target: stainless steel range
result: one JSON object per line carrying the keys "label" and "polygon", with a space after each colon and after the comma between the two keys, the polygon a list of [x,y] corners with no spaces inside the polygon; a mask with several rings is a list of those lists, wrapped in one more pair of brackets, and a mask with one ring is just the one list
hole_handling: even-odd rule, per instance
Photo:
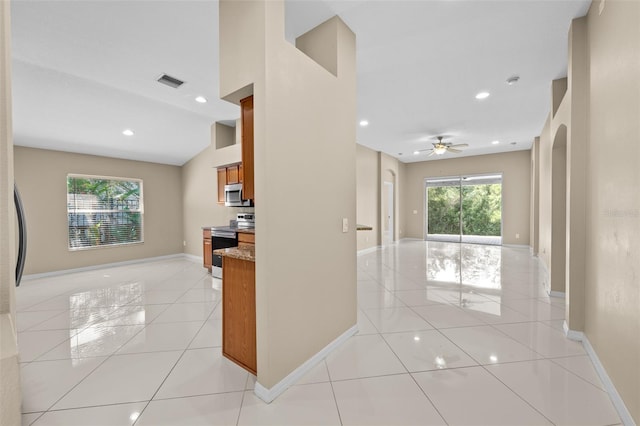
{"label": "stainless steel range", "polygon": [[[230,221],[230,225],[228,226],[212,227],[212,250],[214,251],[218,249],[234,247],[238,246],[238,240],[237,235],[238,229],[251,229],[255,227],[255,217],[254,213],[238,213],[235,220]],[[212,276],[219,278],[222,278],[222,256],[213,254],[212,261]]]}

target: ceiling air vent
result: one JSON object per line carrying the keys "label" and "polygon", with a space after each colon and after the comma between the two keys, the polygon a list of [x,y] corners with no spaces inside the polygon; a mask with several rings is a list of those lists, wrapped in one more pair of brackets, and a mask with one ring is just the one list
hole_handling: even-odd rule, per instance
{"label": "ceiling air vent", "polygon": [[181,86],[185,82],[173,77],[166,74],[164,74],[160,76],[157,81],[173,88],[177,88]]}

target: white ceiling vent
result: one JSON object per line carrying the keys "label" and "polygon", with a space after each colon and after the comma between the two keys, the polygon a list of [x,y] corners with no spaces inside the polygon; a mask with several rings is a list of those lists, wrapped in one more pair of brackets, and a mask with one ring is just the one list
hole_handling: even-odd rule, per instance
{"label": "white ceiling vent", "polygon": [[185,82],[173,77],[166,74],[164,74],[160,76],[157,81],[173,88],[177,88],[181,86]]}

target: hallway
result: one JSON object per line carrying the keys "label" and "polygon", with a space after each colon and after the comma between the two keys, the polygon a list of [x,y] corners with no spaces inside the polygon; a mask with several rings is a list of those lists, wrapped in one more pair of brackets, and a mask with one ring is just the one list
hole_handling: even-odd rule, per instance
{"label": "hallway", "polygon": [[546,297],[538,260],[522,248],[415,241],[405,241],[358,257],[358,333],[268,406],[253,394],[254,377],[221,356],[221,282],[208,275],[201,265],[181,258],[89,271],[27,281],[17,290],[19,339],[22,365],[24,425],[93,425],[292,424],[460,424],[572,424],[613,425],[621,422],[582,345],[566,339],[563,332],[564,300]]}

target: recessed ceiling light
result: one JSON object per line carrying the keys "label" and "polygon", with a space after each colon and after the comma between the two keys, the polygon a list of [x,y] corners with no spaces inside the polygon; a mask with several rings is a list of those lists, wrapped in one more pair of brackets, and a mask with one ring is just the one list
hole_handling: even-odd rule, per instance
{"label": "recessed ceiling light", "polygon": [[485,99],[490,96],[490,93],[488,92],[480,92],[474,97],[477,99]]}
{"label": "recessed ceiling light", "polygon": [[125,129],[122,133],[123,135],[128,136],[133,136],[134,134],[134,132],[130,129]]}
{"label": "recessed ceiling light", "polygon": [[207,99],[205,97],[201,96],[197,96],[195,99],[196,102],[201,103],[206,103],[207,101]]}
{"label": "recessed ceiling light", "polygon": [[496,145],[500,143],[500,142],[499,140],[495,140],[491,142],[493,145]]}
{"label": "recessed ceiling light", "polygon": [[420,153],[420,152],[416,150],[416,151],[413,152],[414,155],[419,155]]}
{"label": "recessed ceiling light", "polygon": [[365,127],[369,125],[369,122],[366,120],[361,120],[359,123],[361,127]]}

